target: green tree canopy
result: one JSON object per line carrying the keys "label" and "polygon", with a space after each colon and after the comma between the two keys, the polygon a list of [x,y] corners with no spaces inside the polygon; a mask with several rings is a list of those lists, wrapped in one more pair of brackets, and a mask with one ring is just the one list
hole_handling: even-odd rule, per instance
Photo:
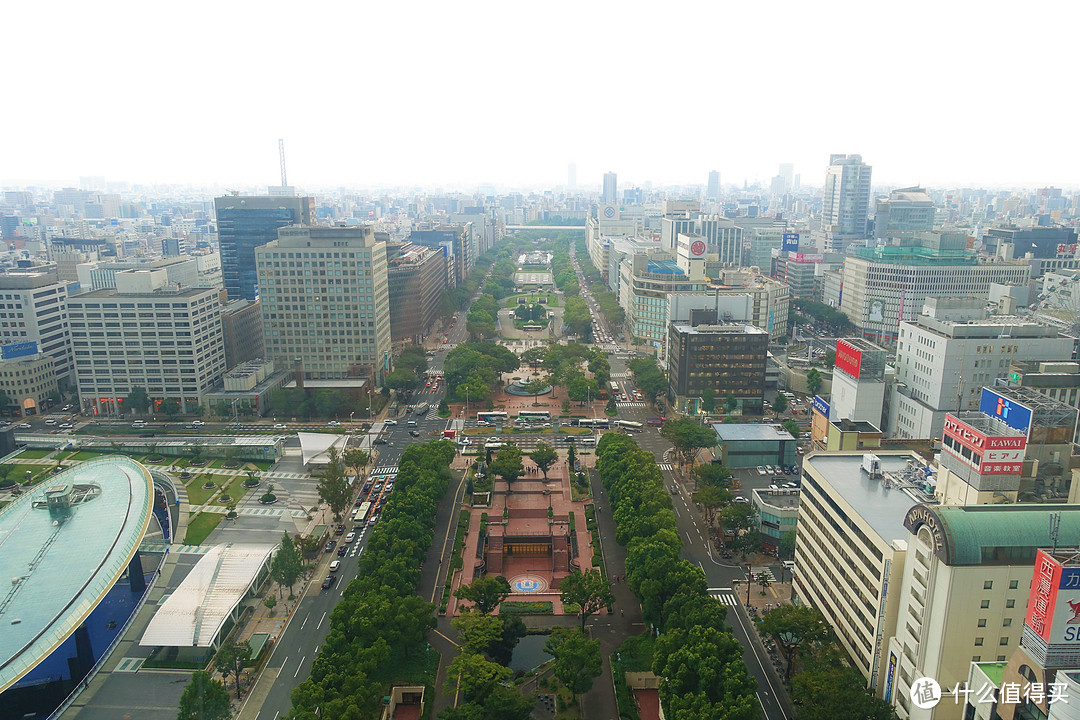
{"label": "green tree canopy", "polygon": [[661,435],[673,445],[683,464],[692,464],[699,450],[715,446],[718,441],[715,431],[709,426],[703,425],[692,418],[682,418],[677,420],[668,420],[661,428]]}
{"label": "green tree canopy", "polygon": [[600,651],[600,640],[590,640],[583,632],[563,627],[559,627],[554,629],[545,646],[545,652],[554,656],[553,675],[576,696],[585,693],[592,687],[593,680],[602,673],[602,663]]}
{"label": "green tree canopy", "polygon": [[329,461],[317,486],[320,499],[329,506],[335,517],[335,522],[340,522],[344,512],[348,508],[351,498],[351,490],[342,465],[342,461],[337,448],[331,447],[328,451]]}
{"label": "green tree canopy", "polygon": [[777,393],[772,403],[772,410],[778,415],[784,413],[787,408],[787,399],[785,395]]}
{"label": "green tree canopy", "polygon": [[807,385],[808,389],[811,394],[817,394],[820,390],[823,383],[823,379],[820,372],[815,368],[810,368],[807,372]]}
{"label": "green tree canopy", "polygon": [[247,642],[224,643],[219,649],[215,657],[215,667],[226,677],[233,675],[236,681],[238,699],[242,699],[240,680],[243,670],[251,657],[251,649]]}
{"label": "green tree canopy", "polygon": [[127,412],[146,412],[151,402],[149,397],[145,388],[141,387],[134,387],[128,395],[122,402],[123,409]]}
{"label": "green tree canopy", "polygon": [[541,470],[546,481],[548,471],[554,463],[558,460],[558,455],[554,447],[549,444],[540,441],[533,452],[529,453],[529,457]]}
{"label": "green tree canopy", "polygon": [[505,577],[499,576],[484,575],[474,580],[471,584],[460,587],[455,593],[455,597],[472,602],[480,613],[485,615],[493,612],[510,593],[511,588]]}
{"label": "green tree canopy", "polygon": [[614,602],[614,597],[610,590],[609,583],[599,571],[590,569],[584,572],[574,569],[571,573],[563,578],[560,582],[561,601],[565,604],[573,604],[579,606],[578,614],[581,620],[581,629],[584,633],[588,617]]}
{"label": "green tree canopy", "polygon": [[716,405],[715,389],[708,387],[702,391],[701,398],[701,404],[703,412],[707,414],[710,414],[714,412]]}
{"label": "green tree canopy", "polygon": [[190,681],[179,699],[177,720],[229,720],[232,716],[230,708],[230,701],[227,690],[222,682],[214,679],[208,672],[200,670],[193,673]]}
{"label": "green tree canopy", "polygon": [[295,583],[303,572],[302,561],[293,540],[287,533],[283,533],[280,545],[271,563],[271,577],[282,587],[289,587],[291,592]]}
{"label": "green tree canopy", "polygon": [[502,477],[510,487],[524,472],[521,449],[514,443],[510,442],[505,444],[497,450],[495,458],[490,464],[490,472],[494,475]]}

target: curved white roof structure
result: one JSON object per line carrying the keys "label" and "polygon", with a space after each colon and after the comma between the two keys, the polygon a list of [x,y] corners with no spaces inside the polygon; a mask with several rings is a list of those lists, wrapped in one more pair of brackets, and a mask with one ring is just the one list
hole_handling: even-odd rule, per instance
{"label": "curved white roof structure", "polygon": [[298,432],[297,435],[301,446],[302,460],[304,467],[311,463],[324,464],[329,462],[328,452],[331,447],[335,447],[343,453],[351,436],[338,434],[303,432]]}
{"label": "curved white roof structure", "polygon": [[153,482],[147,468],[127,457],[112,456],[83,463],[52,477],[0,511],[0,627],[0,691],[8,688],[45,658],[76,630],[126,571],[150,523],[153,505]]}
{"label": "curved white roof structure", "polygon": [[246,595],[278,546],[265,544],[227,544],[216,546],[204,555],[176,589],[159,608],[150,621],[140,641],[141,646],[194,647],[213,647],[222,627],[229,616]]}

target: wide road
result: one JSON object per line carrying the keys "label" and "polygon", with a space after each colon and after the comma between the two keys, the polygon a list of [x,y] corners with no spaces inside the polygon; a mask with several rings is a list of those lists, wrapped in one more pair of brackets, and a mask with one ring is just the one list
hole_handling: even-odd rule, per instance
{"label": "wide road", "polygon": [[[347,522],[350,530],[356,529],[357,537],[345,557],[328,556],[342,561],[335,584],[326,591],[319,587],[326,576],[325,572],[311,579],[307,592],[275,647],[259,683],[272,683],[258,712],[254,717],[258,720],[274,720],[291,709],[291,691],[310,675],[314,660],[329,630],[331,612],[341,599],[347,584],[358,576],[358,557],[365,549],[370,530],[368,526],[356,527]],[[410,443],[426,441],[441,434],[445,421],[436,417],[434,413],[406,413],[403,406],[396,426],[389,426],[384,436],[388,444],[375,446],[379,453],[377,459],[369,468],[373,476],[395,473],[400,455]],[[441,384],[438,392],[415,393],[412,403],[428,402],[435,408],[446,390]],[[459,314],[452,329],[447,334],[448,344],[464,341],[464,317]],[[431,368],[441,370],[447,349],[440,349],[429,361]],[[416,428],[406,427],[406,420],[416,420]],[[415,438],[408,433],[411,428],[421,435]],[[370,500],[377,501],[380,495],[374,492]],[[252,717],[250,711],[244,714]]]}

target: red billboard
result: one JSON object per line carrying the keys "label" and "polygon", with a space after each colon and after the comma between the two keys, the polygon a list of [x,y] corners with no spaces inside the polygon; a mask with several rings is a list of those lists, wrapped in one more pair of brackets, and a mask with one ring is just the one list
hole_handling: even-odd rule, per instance
{"label": "red billboard", "polygon": [[944,446],[972,466],[977,468],[980,474],[1020,474],[1025,456],[1027,438],[1023,436],[990,436],[947,413],[944,423]]}
{"label": "red billboard", "polygon": [[1058,592],[1061,582],[1062,564],[1041,549],[1037,551],[1034,575],[1032,580],[1025,623],[1031,629],[1046,642],[1050,642]]}
{"label": "red billboard", "polygon": [[862,351],[856,348],[843,340],[838,340],[836,350],[835,367],[842,370],[858,380],[860,373],[862,357]]}

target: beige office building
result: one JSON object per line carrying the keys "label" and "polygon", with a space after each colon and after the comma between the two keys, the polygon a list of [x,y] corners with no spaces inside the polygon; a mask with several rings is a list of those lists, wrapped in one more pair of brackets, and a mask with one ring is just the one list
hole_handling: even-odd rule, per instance
{"label": "beige office building", "polygon": [[[862,453],[810,454],[804,460],[795,556],[795,590],[802,602],[818,608],[834,630],[853,663],[866,678],[871,689],[881,695],[886,681],[885,653],[895,629],[906,554],[908,533],[902,524],[909,508],[918,503],[934,500],[916,480],[925,463],[914,453],[878,453],[867,456]],[[873,474],[862,468],[867,457],[876,459]]]}
{"label": "beige office building", "polygon": [[279,229],[279,239],[256,249],[257,276],[263,310],[263,330],[267,356],[280,367],[291,370],[300,359],[305,377],[317,380],[368,377],[380,387],[390,367],[391,339],[386,249],[384,241],[377,241],[371,227],[292,227]]}

